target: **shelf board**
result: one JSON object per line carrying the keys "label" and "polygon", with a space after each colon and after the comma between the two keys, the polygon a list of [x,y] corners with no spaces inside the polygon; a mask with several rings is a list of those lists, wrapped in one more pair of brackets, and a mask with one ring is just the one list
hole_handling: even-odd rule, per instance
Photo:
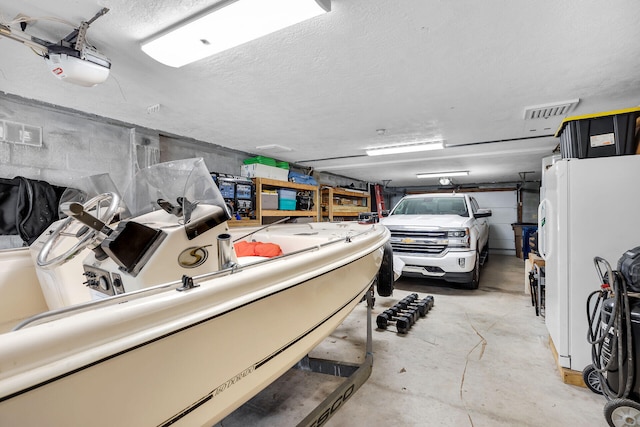
{"label": "shelf board", "polygon": [[[334,217],[349,216],[357,216],[361,213],[365,213],[364,212],[348,211],[334,211],[333,214]],[[323,216],[328,216],[327,214],[323,214]]]}
{"label": "shelf board", "polygon": [[332,190],[333,194],[342,195],[357,198],[369,198],[370,194],[366,192],[362,191],[355,191],[339,188],[332,188]]}
{"label": "shelf board", "polygon": [[254,178],[261,181],[262,186],[268,186],[288,188],[313,191],[318,191],[318,187],[316,186],[304,184],[294,183],[293,182],[276,180],[268,178]]}
{"label": "shelf board", "polygon": [[228,221],[229,228],[230,227],[237,227],[254,226],[261,225],[261,222],[257,219],[245,219],[237,220],[233,219]]}
{"label": "shelf board", "polygon": [[262,209],[262,216],[292,216],[315,217],[317,217],[317,210],[304,210],[306,211],[298,210],[266,210]]}

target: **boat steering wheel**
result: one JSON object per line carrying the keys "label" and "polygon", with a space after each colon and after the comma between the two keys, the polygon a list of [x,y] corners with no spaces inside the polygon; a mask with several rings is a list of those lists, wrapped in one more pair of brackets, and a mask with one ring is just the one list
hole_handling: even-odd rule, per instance
{"label": "boat steering wheel", "polygon": [[[99,239],[100,232],[84,226],[78,233],[65,233],[68,228],[77,221],[73,216],[69,216],[50,235],[39,252],[36,261],[38,266],[46,269],[61,265],[70,260],[82,250]],[[107,192],[94,197],[83,204],[84,211],[95,209],[96,218],[105,224],[109,224],[114,217],[120,205],[120,198],[118,194],[111,192]],[[68,240],[74,238],[78,240],[73,246],[58,256],[48,259],[50,254],[54,248],[65,247],[69,245]],[[108,207],[102,210],[103,203],[110,200]],[[67,241],[66,245],[61,244]]]}

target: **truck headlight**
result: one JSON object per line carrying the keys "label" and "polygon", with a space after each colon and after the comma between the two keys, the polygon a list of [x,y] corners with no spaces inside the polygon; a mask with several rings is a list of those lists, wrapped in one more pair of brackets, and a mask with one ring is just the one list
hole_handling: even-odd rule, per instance
{"label": "truck headlight", "polygon": [[447,234],[449,241],[449,248],[470,248],[469,229],[467,228],[462,229],[448,230]]}
{"label": "truck headlight", "polygon": [[448,231],[448,237],[453,238],[457,238],[466,237],[464,236],[468,235],[468,229],[463,229],[465,230],[454,230]]}

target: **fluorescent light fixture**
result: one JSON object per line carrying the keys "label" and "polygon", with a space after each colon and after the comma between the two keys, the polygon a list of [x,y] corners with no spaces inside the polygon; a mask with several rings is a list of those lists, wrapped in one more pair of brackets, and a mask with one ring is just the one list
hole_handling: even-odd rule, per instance
{"label": "fluorescent light fixture", "polygon": [[446,172],[424,173],[420,173],[415,176],[418,178],[431,178],[448,177],[448,178],[456,176],[464,176],[469,175],[469,171],[448,171],[450,172]]}
{"label": "fluorescent light fixture", "polygon": [[218,5],[202,14],[184,23],[169,29],[141,44],[141,48],[145,53],[163,64],[174,67],[180,67],[250,41],[311,18],[330,11],[330,0],[231,0]]}
{"label": "fluorescent light fixture", "polygon": [[370,156],[394,154],[415,152],[433,150],[444,149],[444,141],[430,141],[432,142],[409,143],[367,148],[365,153]]}

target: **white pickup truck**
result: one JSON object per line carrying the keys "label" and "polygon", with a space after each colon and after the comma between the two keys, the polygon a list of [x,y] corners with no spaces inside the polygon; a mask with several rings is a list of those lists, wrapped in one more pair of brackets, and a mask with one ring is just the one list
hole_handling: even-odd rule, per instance
{"label": "white pickup truck", "polygon": [[451,282],[464,284],[469,290],[478,288],[480,266],[488,258],[489,225],[486,218],[491,216],[491,210],[480,209],[475,199],[468,194],[434,194],[409,195],[401,199],[386,217],[380,218],[380,223],[384,224],[391,232],[391,243],[395,260],[400,259],[404,265],[402,269],[402,275],[444,279]]}

